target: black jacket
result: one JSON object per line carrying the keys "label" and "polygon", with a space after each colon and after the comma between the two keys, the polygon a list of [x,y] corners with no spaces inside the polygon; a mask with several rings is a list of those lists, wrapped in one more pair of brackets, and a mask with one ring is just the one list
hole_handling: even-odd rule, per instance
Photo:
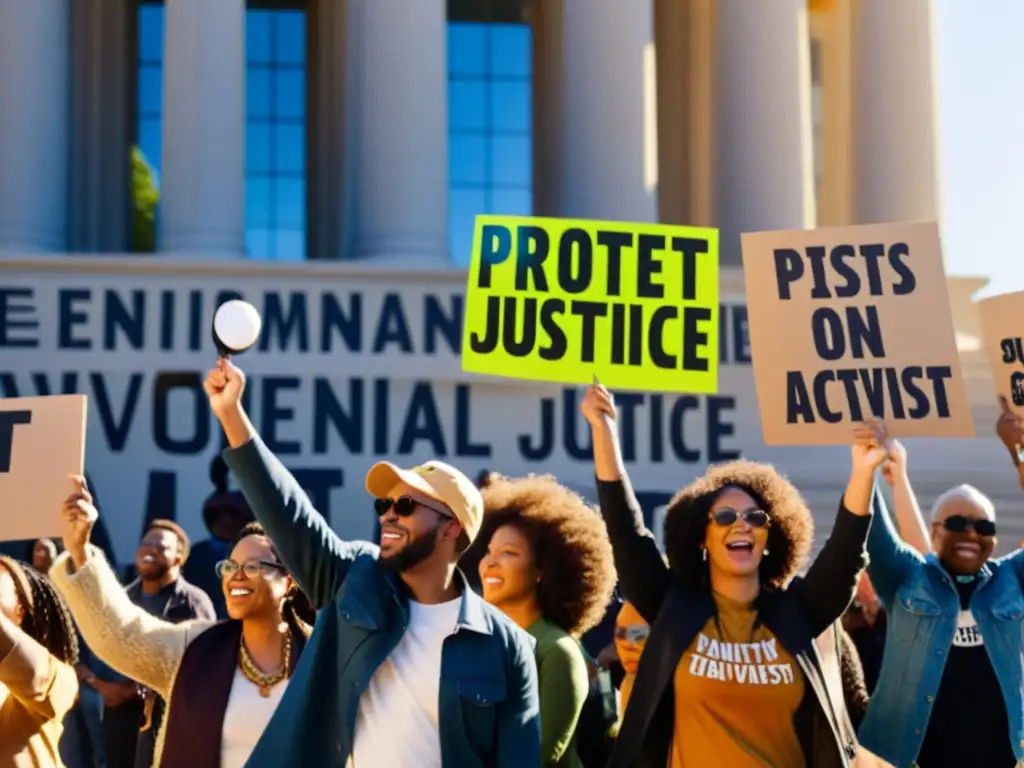
{"label": "black jacket", "polygon": [[[671,575],[650,532],[644,526],[642,512],[627,479],[620,482],[598,482],[600,505],[612,544],[622,592],[651,626],[621,729],[607,768],[663,768],[667,764],[674,726],[674,700],[671,682],[681,656],[716,610],[710,593],[689,589]],[[841,506],[830,538],[804,579],[796,578],[783,590],[763,594],[758,600],[759,619],[796,660],[805,677],[805,696],[793,720],[809,768],[848,768],[856,756],[856,737],[843,701],[830,695],[815,642],[845,611],[854,596],[858,575],[866,565],[865,542],[871,518],[854,515]]]}
{"label": "black jacket", "polygon": [[[213,621],[217,618],[209,595],[203,590],[179,576],[175,581],[163,588],[162,592],[166,594],[167,599],[162,613],[160,617],[172,623],[198,619]],[[141,605],[142,591],[142,580],[137,578],[124,588],[134,604]]]}

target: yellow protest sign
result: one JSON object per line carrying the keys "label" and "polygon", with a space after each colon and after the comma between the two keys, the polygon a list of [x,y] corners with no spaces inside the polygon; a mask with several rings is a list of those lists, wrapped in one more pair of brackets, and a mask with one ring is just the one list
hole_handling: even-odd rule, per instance
{"label": "yellow protest sign", "polygon": [[595,375],[610,388],[713,394],[717,391],[718,355],[718,232],[714,229],[666,225],[527,217],[477,216],[468,280],[462,355],[463,371],[513,378],[588,385]]}

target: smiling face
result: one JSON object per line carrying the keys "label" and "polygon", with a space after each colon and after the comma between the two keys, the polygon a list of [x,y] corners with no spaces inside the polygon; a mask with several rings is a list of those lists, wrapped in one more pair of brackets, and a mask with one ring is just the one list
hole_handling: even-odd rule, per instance
{"label": "smiling face", "polygon": [[497,528],[489,541],[487,551],[479,565],[479,573],[483,590],[483,597],[489,603],[498,607],[509,604],[518,604],[535,601],[540,575],[534,564],[534,555],[530,542],[523,532],[513,525],[505,525]]}
{"label": "smiling face", "polygon": [[[975,575],[990,557],[997,543],[995,535],[981,535],[974,529],[974,524],[980,521],[994,522],[994,514],[991,508],[977,499],[954,497],[947,501],[937,510],[932,527],[932,545],[940,561],[949,572],[956,575]],[[947,526],[957,529],[951,531]]]}
{"label": "smiling face", "polygon": [[[379,564],[387,569],[398,572],[409,570],[432,558],[441,540],[447,540],[450,549],[454,552],[454,541],[461,529],[449,510],[439,501],[404,483],[399,483],[390,490],[386,497],[393,502],[406,498],[414,502],[409,508],[405,502],[393,504],[380,518],[381,531]],[[411,513],[404,515],[398,514],[404,507]],[[444,553],[445,558],[453,559],[451,553]]]}
{"label": "smiling face", "polygon": [[[757,574],[767,542],[770,522],[760,527],[753,525],[743,517],[748,516],[756,520],[762,511],[758,502],[743,490],[733,487],[727,487],[721,491],[711,506],[704,544],[707,550],[710,568],[730,577],[745,577]],[[735,520],[729,524],[724,524],[730,517]]]}
{"label": "smiling face", "polygon": [[262,535],[250,535],[240,540],[229,555],[226,567],[221,566],[222,587],[230,618],[240,620],[252,617],[263,617],[279,615],[282,603],[292,585],[291,578],[280,565],[267,537]]}
{"label": "smiling face", "polygon": [[181,543],[176,534],[168,529],[152,528],[145,534],[137,550],[135,563],[137,571],[141,579],[145,581],[159,581],[173,568],[181,564]]}

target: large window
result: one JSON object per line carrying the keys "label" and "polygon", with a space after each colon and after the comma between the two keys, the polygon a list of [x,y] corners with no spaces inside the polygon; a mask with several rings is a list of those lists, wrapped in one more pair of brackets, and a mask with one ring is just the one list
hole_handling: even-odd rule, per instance
{"label": "large window", "polygon": [[[301,2],[251,2],[246,14],[246,222],[246,247],[249,258],[292,261],[306,258],[306,129],[307,15]],[[161,153],[164,5],[146,2],[138,8],[138,75],[136,109],[137,144],[159,180]]]}
{"label": "large window", "polygon": [[450,2],[448,32],[448,79],[450,178],[450,243],[452,259],[459,264],[468,264],[471,250],[474,218],[479,214],[530,215],[532,211],[532,30],[518,13],[519,3]]}

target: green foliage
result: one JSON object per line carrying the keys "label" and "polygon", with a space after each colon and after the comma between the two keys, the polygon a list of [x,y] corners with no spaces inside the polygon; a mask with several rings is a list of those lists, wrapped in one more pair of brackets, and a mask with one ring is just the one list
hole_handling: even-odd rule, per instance
{"label": "green foliage", "polygon": [[160,196],[156,183],[154,171],[141,151],[136,145],[131,148],[131,205],[131,232],[130,247],[133,252],[152,252],[156,250],[156,212]]}

